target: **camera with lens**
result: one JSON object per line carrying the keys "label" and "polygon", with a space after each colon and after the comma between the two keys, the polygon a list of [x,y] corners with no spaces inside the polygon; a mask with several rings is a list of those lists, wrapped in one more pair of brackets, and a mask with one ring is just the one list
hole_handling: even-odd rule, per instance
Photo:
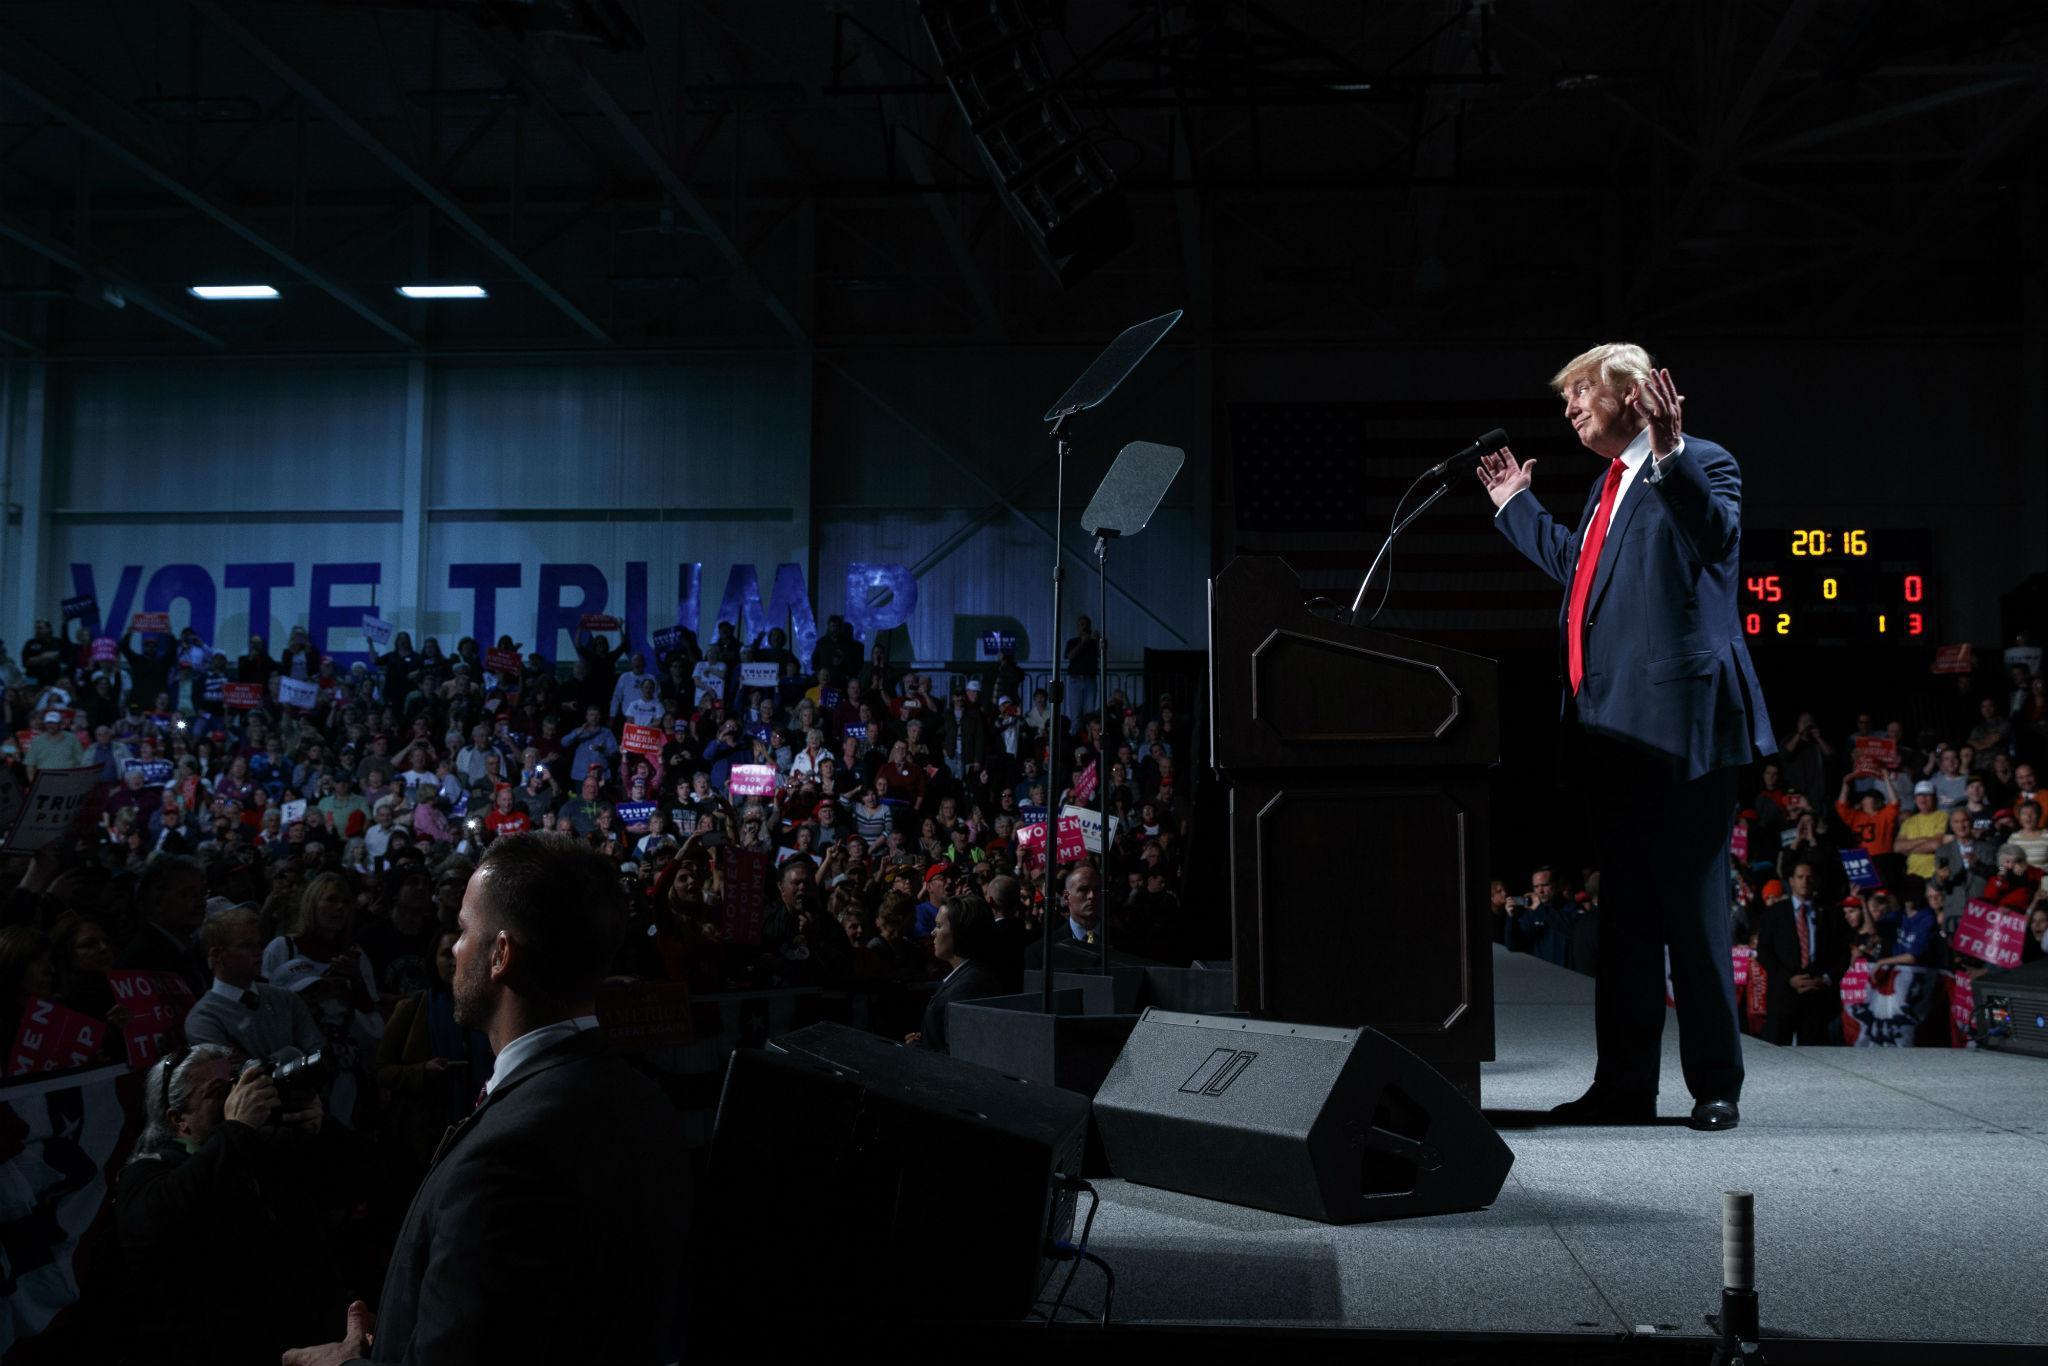
{"label": "camera with lens", "polygon": [[271,1122],[276,1124],[281,1116],[303,1110],[313,1101],[323,1095],[335,1078],[335,1069],[321,1048],[308,1054],[282,1060],[273,1059],[251,1061],[245,1070],[259,1070],[270,1076],[281,1103]]}

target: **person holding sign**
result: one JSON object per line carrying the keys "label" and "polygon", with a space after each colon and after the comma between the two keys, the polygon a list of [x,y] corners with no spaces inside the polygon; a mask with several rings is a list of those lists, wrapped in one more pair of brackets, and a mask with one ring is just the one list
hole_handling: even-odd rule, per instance
{"label": "person holding sign", "polygon": [[1523,464],[1506,448],[1482,457],[1477,473],[1493,504],[1495,528],[1565,591],[1559,615],[1567,780],[1587,795],[1605,893],[1596,967],[1598,1062],[1590,1090],[1552,1113],[1567,1123],[1645,1123],[1655,1119],[1667,951],[1693,1128],[1722,1131],[1738,1124],[1743,1071],[1728,917],[1729,853],[1738,772],[1755,757],[1778,749],[1736,612],[1740,583],[1741,473],[1728,450],[1683,431],[1683,394],[1640,346],[1618,342],[1593,348],[1567,362],[1551,380],[1578,440],[1606,465],[1573,523],[1559,523],[1531,492],[1534,462]]}

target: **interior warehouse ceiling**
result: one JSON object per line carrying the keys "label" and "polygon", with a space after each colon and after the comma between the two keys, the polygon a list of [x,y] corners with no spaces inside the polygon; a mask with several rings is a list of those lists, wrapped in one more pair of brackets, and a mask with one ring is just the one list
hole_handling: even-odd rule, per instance
{"label": "interior warehouse ceiling", "polygon": [[[11,0],[0,8],[0,355],[91,356],[1034,344],[1106,337],[1131,319],[1185,305],[1190,337],[1217,343],[1450,341],[1636,330],[1668,337],[1995,336],[2020,329],[2019,290],[2038,292],[2043,113],[2048,107],[2048,7],[2016,0],[1809,0],[1652,4],[1620,0],[963,0],[969,18],[1007,13],[1117,181],[1130,244],[1063,287],[996,192],[915,0]],[[394,293],[406,281],[481,281],[485,302],[416,304]],[[185,292],[192,283],[274,283],[277,302],[208,305]]]}

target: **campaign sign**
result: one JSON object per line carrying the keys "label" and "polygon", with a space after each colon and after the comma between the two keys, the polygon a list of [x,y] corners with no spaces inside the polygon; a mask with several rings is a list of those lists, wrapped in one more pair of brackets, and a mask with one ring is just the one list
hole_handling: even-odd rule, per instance
{"label": "campaign sign", "polygon": [[262,684],[251,683],[227,682],[223,689],[223,701],[229,710],[248,710],[260,707],[264,702]]}
{"label": "campaign sign", "polygon": [[842,692],[835,688],[821,688],[819,695],[819,704],[821,708],[828,709],[836,708],[843,696]]}
{"label": "campaign sign", "polygon": [[1845,1009],[1865,1004],[1869,996],[1872,971],[1870,962],[1866,959],[1857,959],[1843,972],[1839,985],[1841,1000]]}
{"label": "campaign sign", "polygon": [[5,840],[4,851],[11,853],[34,853],[60,837],[72,828],[85,802],[97,785],[100,769],[92,768],[39,770],[30,786],[20,815]]}
{"label": "campaign sign", "polygon": [[1984,900],[1972,900],[1968,904],[1951,939],[1952,951],[2000,968],[2014,968],[2021,964],[2028,916],[2024,912],[2006,909]]}
{"label": "campaign sign", "polygon": [[653,800],[644,802],[622,803],[616,805],[617,818],[626,829],[645,828],[649,817],[656,811],[657,805]]}
{"label": "campaign sign", "polygon": [[746,945],[760,944],[767,906],[768,884],[771,871],[771,856],[763,851],[737,849],[729,845],[722,850],[724,894],[723,928],[727,942]]}
{"label": "campaign sign", "polygon": [[285,706],[308,710],[317,705],[319,688],[312,682],[279,677],[279,700]]}
{"label": "campaign sign", "polygon": [[664,746],[664,734],[658,727],[640,725],[629,722],[625,724],[620,749],[625,752],[636,754],[652,759],[658,759]]}
{"label": "campaign sign", "polygon": [[371,614],[366,614],[362,617],[361,624],[364,635],[371,645],[380,650],[388,650],[395,632],[394,623]]}
{"label": "campaign sign", "polygon": [[580,625],[583,630],[591,632],[618,632],[621,628],[621,620],[614,615],[597,613],[583,613],[580,618]]}
{"label": "campaign sign", "polygon": [[650,641],[657,650],[665,652],[674,648],[681,643],[682,628],[678,626],[671,626],[651,632]]}
{"label": "campaign sign", "polygon": [[1973,1036],[1975,1023],[1974,1014],[1974,982],[1965,972],[1945,972],[1941,975],[1949,982],[1950,1022],[1951,1044],[1955,1047],[1963,1047]]}
{"label": "campaign sign", "polygon": [[1019,827],[1016,831],[1016,839],[1020,851],[1032,852],[1042,849],[1045,838],[1046,828],[1044,821]]}
{"label": "campaign sign", "polygon": [[130,625],[131,630],[140,633],[168,634],[170,630],[170,613],[165,610],[155,612],[138,612],[133,614]]}
{"label": "campaign sign", "polygon": [[636,980],[607,982],[599,987],[596,997],[596,1016],[609,1044],[617,1050],[638,1051],[692,1044],[696,1039],[691,998],[686,982]]}
{"label": "campaign sign", "polygon": [[143,774],[145,785],[160,787],[168,785],[175,769],[168,759],[151,759],[138,761],[128,761],[132,765],[139,767]]}
{"label": "campaign sign", "polygon": [[774,765],[739,764],[732,766],[729,772],[728,791],[731,796],[760,796],[773,797],[776,791],[777,771]]}
{"label": "campaign sign", "polygon": [[494,648],[485,652],[484,661],[486,670],[493,673],[517,677],[521,674],[522,663],[518,652],[514,650]]}
{"label": "campaign sign", "polygon": [[42,996],[28,996],[8,1060],[8,1076],[19,1076],[74,1067],[90,1063],[97,1057],[107,1026],[102,1022]]}
{"label": "campaign sign", "polygon": [[1015,635],[992,631],[983,633],[978,639],[979,652],[981,659],[990,660],[999,658],[1002,654],[1015,648],[1017,640]]}
{"label": "campaign sign", "polygon": [[1973,671],[1974,664],[1972,644],[1967,643],[1939,646],[1932,666],[1932,672],[1938,674],[1967,674]]}
{"label": "campaign sign", "polygon": [[60,605],[62,620],[67,623],[74,620],[98,621],[100,613],[95,594],[84,594],[63,599]]}
{"label": "campaign sign", "polygon": [[774,687],[780,679],[780,666],[772,662],[752,662],[740,664],[740,681],[743,687]]}
{"label": "campaign sign", "polygon": [[280,810],[280,819],[285,826],[305,819],[308,809],[308,802],[304,799],[293,799],[282,804]]}
{"label": "campaign sign", "polygon": [[94,664],[111,664],[118,658],[118,642],[110,637],[94,637],[90,643],[90,661]]}
{"label": "campaign sign", "polygon": [[1861,776],[1881,776],[1897,767],[1897,742],[1888,736],[1860,736],[1853,739],[1853,772]]}
{"label": "campaign sign", "polygon": [[706,688],[722,693],[725,687],[727,666],[722,663],[715,663],[708,661],[700,661],[694,668],[692,678],[699,688]]}
{"label": "campaign sign", "polygon": [[139,1069],[150,1065],[182,1036],[182,1023],[195,1000],[184,982],[172,974],[133,969],[116,969],[106,973],[118,1003],[125,1007],[129,1016],[124,1028],[130,1066]]}
{"label": "campaign sign", "polygon": [[1749,854],[1749,828],[1746,822],[1738,821],[1731,831],[1730,852],[1732,859],[1738,863],[1747,863]]}
{"label": "campaign sign", "polygon": [[1062,863],[1080,859],[1088,852],[1087,836],[1081,818],[1065,813],[1075,808],[1066,808],[1057,821],[1056,858]]}
{"label": "campaign sign", "polygon": [[[1065,835],[1067,822],[1072,819],[1084,842],[1086,852],[1102,852],[1101,823],[1101,813],[1096,810],[1072,804],[1063,806],[1061,813],[1062,857],[1067,857],[1064,851],[1066,842]],[[1110,837],[1113,842],[1120,832],[1121,822],[1116,816],[1110,816]]]}
{"label": "campaign sign", "polygon": [[863,741],[868,738],[870,728],[867,723],[855,723],[845,726],[842,733],[845,737]]}
{"label": "campaign sign", "polygon": [[1074,779],[1071,785],[1071,794],[1078,800],[1085,801],[1094,796],[1099,781],[1097,761],[1091,761]]}
{"label": "campaign sign", "polygon": [[1882,886],[1882,880],[1877,873],[1868,852],[1860,846],[1839,850],[1844,871],[1852,885],[1861,889],[1874,889]]}
{"label": "campaign sign", "polygon": [[1733,986],[1740,992],[1746,990],[1750,980],[1755,951],[1746,945],[1737,944],[1732,947],[1732,976]]}

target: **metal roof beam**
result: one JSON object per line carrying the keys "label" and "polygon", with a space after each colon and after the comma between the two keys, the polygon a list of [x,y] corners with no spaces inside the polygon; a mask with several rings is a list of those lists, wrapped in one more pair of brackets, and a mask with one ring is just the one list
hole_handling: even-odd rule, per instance
{"label": "metal roof beam", "polygon": [[588,96],[643,165],[651,171],[666,192],[726,262],[734,277],[767,308],[775,320],[800,347],[808,348],[813,345],[805,327],[775,291],[766,282],[717,219],[682,180],[681,176],[570,44],[556,42],[553,49],[574,72]]}
{"label": "metal roof beam", "polygon": [[43,86],[41,77],[26,74],[29,67],[41,72],[63,71],[62,67],[11,32],[0,46],[0,90],[70,126],[80,137],[253,246],[298,277],[322,291],[396,341],[413,348],[420,344],[409,332],[382,316],[349,289],[310,267],[223,204],[164,167],[156,158],[76,109]]}
{"label": "metal roof beam", "polygon": [[125,300],[212,347],[225,349],[225,342],[145,287],[111,270],[87,261],[60,243],[9,217],[0,216],[0,238],[14,243],[88,280],[103,280],[117,287]]}
{"label": "metal roof beam", "polygon": [[251,55],[442,214],[599,343],[610,344],[610,336],[511,249],[402,156],[354,118],[346,109],[214,0],[190,0],[194,8],[243,47]]}
{"label": "metal roof beam", "polygon": [[[948,253],[979,314],[979,329],[985,338],[993,339],[1002,336],[1000,315],[977,260],[960,223],[940,192],[922,196]],[[935,188],[937,181],[921,141],[913,137],[897,140],[896,152],[914,183],[927,189]],[[901,99],[891,93],[877,97],[890,130],[910,122],[910,115]],[[873,44],[862,42],[855,64],[866,78],[879,85],[883,77]]]}

